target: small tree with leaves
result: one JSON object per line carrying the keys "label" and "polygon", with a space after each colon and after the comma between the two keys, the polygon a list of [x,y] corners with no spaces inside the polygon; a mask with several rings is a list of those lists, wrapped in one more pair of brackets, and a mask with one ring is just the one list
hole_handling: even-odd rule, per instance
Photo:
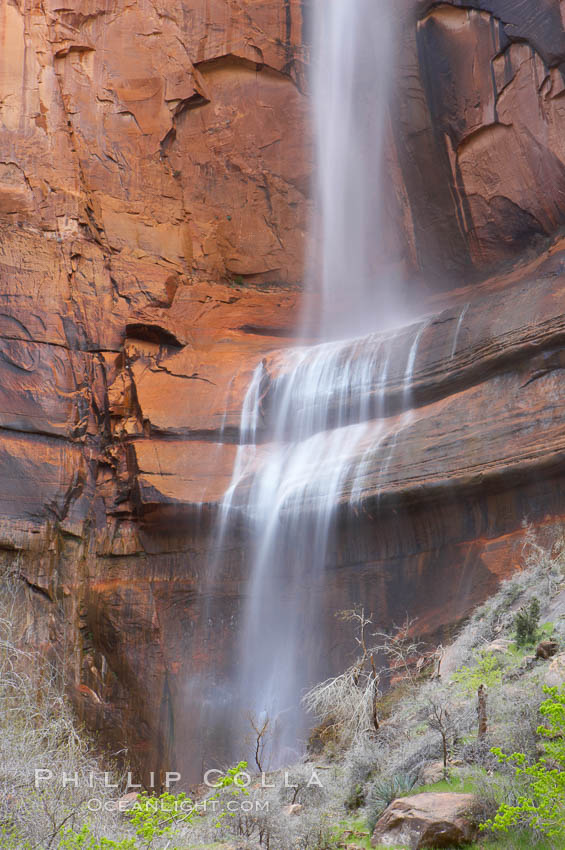
{"label": "small tree with leaves", "polygon": [[486,822],[481,828],[506,833],[516,828],[530,827],[559,842],[560,847],[565,846],[565,689],[543,687],[548,698],[541,705],[540,712],[548,723],[537,728],[538,734],[546,740],[545,749],[546,755],[529,766],[525,753],[504,754],[498,747],[492,750],[501,763],[511,766],[517,778],[524,783],[524,791],[518,798],[515,805],[502,804],[493,819]]}
{"label": "small tree with leaves", "polygon": [[518,647],[528,646],[535,643],[538,636],[538,629],[540,617],[540,604],[538,599],[534,598],[529,604],[521,608],[517,614],[515,620],[516,643]]}

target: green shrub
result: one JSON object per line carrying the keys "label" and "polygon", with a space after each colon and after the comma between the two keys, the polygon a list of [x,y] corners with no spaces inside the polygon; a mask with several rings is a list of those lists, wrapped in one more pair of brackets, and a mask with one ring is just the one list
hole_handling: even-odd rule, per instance
{"label": "green shrub", "polygon": [[514,753],[506,756],[499,748],[492,749],[499,761],[512,767],[517,778],[524,782],[524,793],[519,796],[515,805],[504,804],[500,806],[494,818],[483,824],[481,828],[506,833],[511,829],[529,827],[540,832],[550,838],[558,838],[565,842],[565,688],[561,692],[556,688],[543,687],[548,699],[541,704],[540,713],[548,720],[548,726],[540,726],[537,733],[547,740],[545,746],[546,755],[533,764],[528,766],[525,753]]}
{"label": "green shrub", "polygon": [[60,850],[137,850],[137,844],[134,838],[128,838],[120,840],[116,840],[104,838],[99,839],[95,837],[89,825],[85,824],[78,833],[73,829],[65,829],[59,845]]}
{"label": "green shrub", "polygon": [[11,825],[4,824],[0,826],[0,850],[33,850],[32,845],[28,842],[22,839],[21,835],[15,827]]}
{"label": "green shrub", "polygon": [[89,824],[85,824],[78,832],[71,828],[63,830],[60,845],[61,850],[138,850],[151,848],[157,838],[174,836],[176,832],[175,828],[181,822],[187,825],[192,821],[194,814],[192,801],[183,793],[176,795],[166,792],[158,796],[142,792],[131,809],[125,813],[135,830],[135,837],[127,837],[120,839],[96,838]]}
{"label": "green shrub", "polygon": [[540,604],[538,599],[534,598],[529,604],[521,608],[517,614],[514,622],[516,637],[516,643],[518,647],[521,647],[533,644],[537,640],[540,615]]}
{"label": "green shrub", "polygon": [[471,667],[463,666],[453,674],[452,680],[468,695],[474,695],[480,686],[484,685],[488,688],[500,685],[502,681],[502,672],[499,661],[493,653],[488,653],[483,651],[478,654],[476,666]]}
{"label": "green shrub", "polygon": [[357,783],[351,790],[345,802],[345,807],[348,811],[352,812],[357,810],[363,806],[365,802],[365,795],[363,787],[360,783]]}
{"label": "green shrub", "polygon": [[[179,833],[179,826],[190,826],[196,814],[193,802],[185,793],[173,794],[165,792],[158,796],[142,792],[138,797],[134,805],[125,814],[135,831],[135,837],[126,837],[119,839],[97,838],[89,824],[85,824],[78,832],[71,828],[63,829],[61,835],[60,850],[150,850],[158,839],[168,838],[167,850],[178,850],[171,842]],[[240,762],[237,766],[228,770],[215,785],[216,793],[208,799],[218,801],[220,792],[227,789],[230,796],[237,796],[248,793],[239,778],[239,774],[247,769],[247,762]],[[226,812],[219,812],[216,827],[220,826]]]}
{"label": "green shrub", "polygon": [[370,789],[368,802],[369,812],[367,823],[370,832],[372,833],[378,820],[389,805],[396,799],[410,793],[415,786],[417,781],[416,775],[411,773],[402,773],[389,777],[383,777],[377,780]]}

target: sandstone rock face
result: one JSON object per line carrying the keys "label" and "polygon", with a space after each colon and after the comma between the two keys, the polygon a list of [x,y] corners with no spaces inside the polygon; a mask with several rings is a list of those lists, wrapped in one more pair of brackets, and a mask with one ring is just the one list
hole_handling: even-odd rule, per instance
{"label": "sandstone rock face", "polygon": [[[257,366],[263,370],[263,432],[268,433],[274,389],[283,385],[300,306],[312,168],[308,89],[308,4],[294,0],[163,0],[133,5],[122,0],[19,4],[0,2],[0,561],[17,572],[29,638],[48,653],[67,647],[71,684],[80,714],[143,771],[180,768],[199,780],[203,755],[193,747],[200,714],[214,703],[214,681],[229,673],[248,566],[247,530],[238,526],[221,542],[216,573],[208,574],[214,515],[231,476],[245,391]],[[330,570],[323,604],[330,614],[362,599],[385,627],[411,613],[424,633],[444,636],[518,564],[526,517],[547,539],[563,519],[565,280],[565,246],[556,240],[564,220],[563,20],[557,0],[536,4],[490,0],[438,4],[405,0],[398,4],[400,46],[388,153],[390,218],[401,230],[390,244],[394,262],[434,283],[426,305],[427,321],[369,342],[389,353],[391,368],[382,387],[377,366],[367,400],[372,418],[350,441],[351,475],[342,483],[338,538],[329,549]],[[350,636],[338,628],[328,656],[328,673],[342,666]],[[186,681],[201,685],[204,703],[187,705]],[[406,364],[419,334],[413,372],[406,386]],[[210,713],[207,733],[213,742],[222,739]],[[209,626],[210,599],[222,617]],[[377,400],[387,420],[376,421]]]}
{"label": "sandstone rock face", "polygon": [[396,800],[388,807],[376,825],[372,839],[372,846],[381,845],[394,847],[401,846],[408,847],[412,850],[423,850],[427,848],[456,847],[471,843],[477,831],[473,823],[473,812],[477,805],[474,796],[470,794],[444,793],[425,793]]}
{"label": "sandstone rock face", "polygon": [[528,248],[535,250],[564,223],[564,150],[561,132],[563,79],[560,69],[565,49],[562,7],[558,0],[546,0],[541,4],[503,0],[475,0],[434,3],[429,0],[406,1],[402,29],[403,48],[399,63],[398,131],[400,167],[404,177],[412,236],[412,253],[425,267],[433,267],[440,257],[443,270],[448,270],[446,285],[454,271],[472,278],[493,266],[514,259]]}
{"label": "sandstone rock face", "polygon": [[[177,569],[188,609],[199,580],[189,552],[207,546],[192,528],[172,556],[169,541],[141,543],[138,510],[173,505],[193,488],[193,503],[218,500],[229,479],[233,445],[218,454],[207,435],[234,432],[246,383],[258,360],[294,326],[297,293],[302,279],[305,228],[310,215],[309,105],[304,85],[306,52],[300,1],[138,3],[81,1],[69,7],[53,2],[26,6],[0,1],[0,537],[3,562],[19,566],[30,610],[35,612],[33,639],[48,651],[72,632],[70,668],[81,712],[136,762],[161,768],[169,757],[172,738],[168,679],[178,662],[167,659],[162,625],[177,594],[170,571]],[[166,477],[166,465],[175,466],[175,476]]]}

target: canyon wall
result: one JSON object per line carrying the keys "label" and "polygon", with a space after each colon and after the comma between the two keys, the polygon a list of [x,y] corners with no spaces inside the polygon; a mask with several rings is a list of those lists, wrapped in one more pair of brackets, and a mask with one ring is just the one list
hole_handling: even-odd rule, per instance
{"label": "canyon wall", "polygon": [[[114,750],[125,749],[136,767],[158,771],[173,763],[196,776],[209,749],[191,750],[195,719],[185,693],[190,678],[213,698],[215,672],[228,670],[247,569],[245,528],[234,528],[221,553],[221,569],[212,588],[204,584],[215,507],[230,479],[244,392],[256,365],[265,357],[265,424],[271,383],[284,378],[284,356],[271,354],[292,344],[298,316],[312,209],[312,152],[308,90],[308,3],[291,0],[157,0],[145,2],[78,0],[73,10],[55,0],[0,0],[0,551],[2,562],[17,574],[26,638],[47,653],[67,653],[71,689],[80,713]],[[352,515],[345,481],[338,533],[332,547],[325,607],[332,612],[360,600],[386,625],[416,615],[424,633],[442,636],[519,564],[526,519],[547,535],[562,522],[565,446],[562,345],[565,338],[565,247],[559,242],[565,218],[565,30],[558,0],[473,0],[445,3],[404,0],[398,6],[400,46],[388,150],[390,217],[402,236],[390,240],[390,253],[419,291],[426,287],[428,320],[420,338],[410,388],[402,379],[419,324],[390,341],[396,352],[384,392],[388,419],[386,439],[368,443],[359,506]],[[328,670],[340,666],[350,647],[339,630],[328,654]],[[222,619],[206,629],[207,593],[221,599]]]}

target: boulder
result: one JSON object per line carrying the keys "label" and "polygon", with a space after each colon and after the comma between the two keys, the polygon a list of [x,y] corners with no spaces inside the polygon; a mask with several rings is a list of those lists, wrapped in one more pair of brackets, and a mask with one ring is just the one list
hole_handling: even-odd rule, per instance
{"label": "boulder", "polygon": [[288,816],[296,816],[301,814],[303,810],[303,806],[300,804],[295,803],[288,805],[283,808],[283,813]]}
{"label": "boulder", "polygon": [[487,652],[496,655],[505,655],[509,650],[513,643],[510,639],[498,638],[488,645]]}
{"label": "boulder", "polygon": [[436,761],[432,762],[429,762],[423,765],[420,769],[418,777],[419,783],[421,785],[433,785],[441,781],[445,778],[445,769],[442,761]]}
{"label": "boulder", "polygon": [[560,653],[554,657],[545,674],[544,680],[546,685],[553,687],[561,687],[565,681],[565,653]]}
{"label": "boulder", "polygon": [[536,649],[536,659],[546,660],[556,655],[559,649],[559,645],[557,641],[553,640],[547,640],[539,643]]}
{"label": "boulder", "polygon": [[473,794],[443,793],[424,793],[409,797],[397,799],[388,807],[376,825],[372,838],[372,846],[383,845],[389,847],[405,846],[415,850],[430,848],[458,847],[473,842],[477,832],[475,821],[477,809],[477,801]]}
{"label": "boulder", "polygon": [[118,810],[121,812],[129,811],[134,807],[140,795],[136,792],[129,792],[120,798],[118,802]]}

